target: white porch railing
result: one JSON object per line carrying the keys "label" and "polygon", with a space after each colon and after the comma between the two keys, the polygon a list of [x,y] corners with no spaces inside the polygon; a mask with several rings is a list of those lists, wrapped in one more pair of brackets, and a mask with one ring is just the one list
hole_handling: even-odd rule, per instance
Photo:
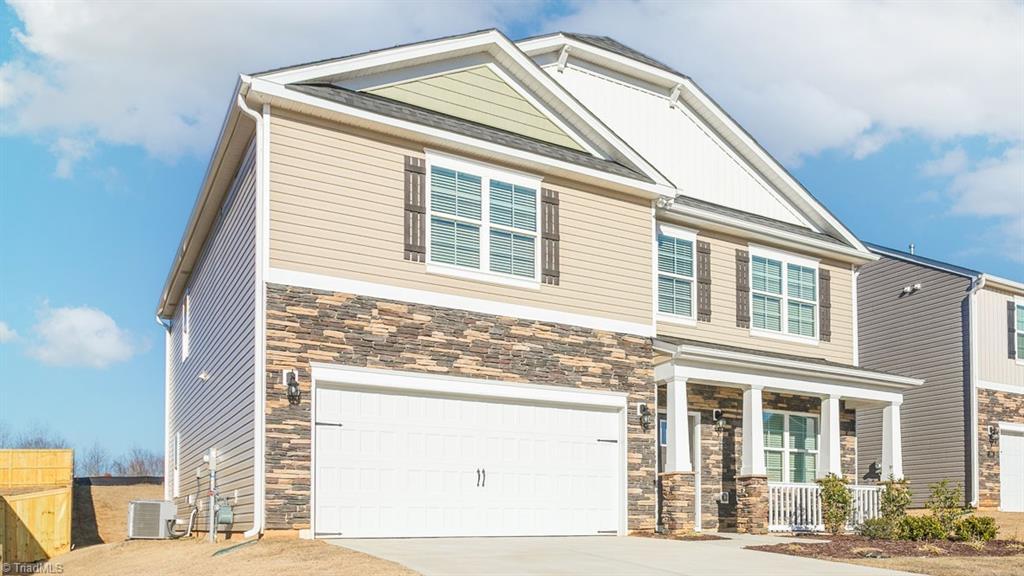
{"label": "white porch railing", "polygon": [[[798,531],[819,532],[824,530],[820,493],[820,488],[817,484],[803,483],[769,483],[769,531],[774,532],[794,532]],[[880,495],[883,486],[849,486],[853,496],[852,512],[847,524],[847,529],[853,529],[866,519],[878,517],[880,513]]]}

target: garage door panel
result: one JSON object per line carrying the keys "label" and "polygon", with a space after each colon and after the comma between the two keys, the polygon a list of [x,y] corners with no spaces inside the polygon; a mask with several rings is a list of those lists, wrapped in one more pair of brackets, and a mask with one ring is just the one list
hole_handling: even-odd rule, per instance
{"label": "garage door panel", "polygon": [[1003,430],[1000,435],[999,443],[1000,459],[1000,509],[1009,512],[1024,512],[1024,432]]}
{"label": "garage door panel", "polygon": [[537,405],[462,397],[454,398],[327,387],[317,387],[316,488],[316,533],[358,537],[411,536],[590,534],[618,528],[620,451],[617,443],[597,441],[618,439],[620,422],[617,412],[563,406]]}

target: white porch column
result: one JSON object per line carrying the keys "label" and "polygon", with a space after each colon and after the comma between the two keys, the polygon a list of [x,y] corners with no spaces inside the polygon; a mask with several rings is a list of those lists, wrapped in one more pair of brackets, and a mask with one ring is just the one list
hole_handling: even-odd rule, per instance
{"label": "white porch column", "polygon": [[831,473],[842,477],[841,459],[840,410],[839,402],[841,398],[837,395],[831,395],[821,398],[820,433],[820,442],[817,469],[817,476],[821,479]]}
{"label": "white porch column", "polygon": [[890,475],[899,480],[903,477],[900,409],[901,401],[893,401],[887,406],[883,408],[882,468],[881,472],[883,480],[888,480]]}
{"label": "white porch column", "polygon": [[693,468],[691,460],[688,414],[686,378],[675,377],[667,382],[667,421],[666,472],[692,472]]}
{"label": "white porch column", "polygon": [[762,385],[751,385],[743,391],[742,452],[741,476],[757,475],[762,476],[766,474],[764,447],[762,401]]}

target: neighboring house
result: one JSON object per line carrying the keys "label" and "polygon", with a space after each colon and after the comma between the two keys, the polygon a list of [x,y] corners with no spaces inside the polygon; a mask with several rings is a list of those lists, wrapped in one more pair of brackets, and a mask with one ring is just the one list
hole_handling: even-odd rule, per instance
{"label": "neighboring house", "polygon": [[[1024,511],[1024,284],[881,246],[868,246],[883,258],[860,269],[858,285],[860,350],[862,366],[883,370],[894,369],[925,380],[925,385],[906,393],[903,408],[904,472],[911,482],[915,505],[924,505],[930,485],[945,479],[964,486],[966,504],[1018,512]],[[874,476],[872,465],[879,463],[881,435],[880,414],[870,410],[857,413],[861,444],[860,475]]]}
{"label": "neighboring house", "polygon": [[[857,367],[855,270],[877,259],[689,78],[606,37],[556,34],[514,42],[491,30],[241,76],[157,312],[167,328],[167,494],[186,516],[189,497],[208,490],[203,458],[213,448],[219,495],[234,505],[234,531],[292,530],[309,537],[595,534],[653,530],[661,519],[669,530],[722,529],[760,531],[814,525],[814,479],[831,472],[857,478],[856,411],[881,407],[887,416],[881,460],[888,471],[901,474],[899,424],[901,395],[922,381]],[[201,497],[200,528],[207,526],[209,507]],[[878,488],[865,486],[866,503]]]}

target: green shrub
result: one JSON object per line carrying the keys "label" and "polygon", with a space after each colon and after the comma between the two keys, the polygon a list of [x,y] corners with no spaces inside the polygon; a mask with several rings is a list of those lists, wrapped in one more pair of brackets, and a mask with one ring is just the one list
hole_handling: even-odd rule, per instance
{"label": "green shrub", "polygon": [[902,539],[917,540],[933,540],[946,539],[949,533],[944,528],[940,521],[935,516],[905,516],[900,523],[900,535]]}
{"label": "green shrub", "polygon": [[877,526],[872,526],[868,530],[875,530],[875,534],[880,534],[879,538],[890,539],[904,539],[902,520],[906,517],[906,510],[911,502],[912,496],[909,486],[909,482],[906,478],[896,479],[890,475],[889,480],[881,483],[885,487],[880,496],[880,510],[881,516]]}
{"label": "green shrub", "polygon": [[859,527],[859,531],[861,535],[870,539],[881,539],[888,540],[897,538],[894,532],[892,523],[884,518],[880,517],[878,518],[871,518],[864,521]]}
{"label": "green shrub", "polygon": [[966,541],[977,541],[986,542],[995,538],[998,531],[998,527],[994,518],[982,516],[969,516],[960,519],[956,524],[953,532],[956,539]]}
{"label": "green shrub", "polygon": [[947,537],[953,533],[959,520],[969,512],[963,503],[963,488],[959,483],[954,487],[950,488],[948,480],[944,480],[930,486],[931,494],[926,502],[926,506],[945,532],[944,537]]}
{"label": "green shrub", "polygon": [[815,481],[819,485],[822,507],[822,517],[826,530],[833,534],[839,534],[843,532],[852,511],[853,498],[845,479],[831,472],[825,478]]}

